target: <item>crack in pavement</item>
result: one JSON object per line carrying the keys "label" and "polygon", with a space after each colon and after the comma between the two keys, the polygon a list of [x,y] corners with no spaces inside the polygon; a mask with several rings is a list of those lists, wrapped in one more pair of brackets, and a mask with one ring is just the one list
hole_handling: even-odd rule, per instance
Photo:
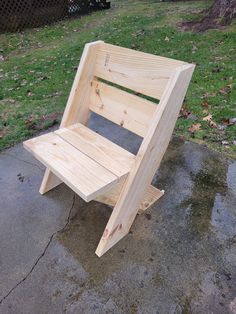
{"label": "crack in pavement", "polygon": [[65,225],[61,228],[53,233],[50,237],[48,242],[40,256],[37,259],[31,268],[29,272],[25,275],[23,279],[22,279],[12,288],[9,291],[0,301],[0,307],[2,303],[7,297],[20,285],[27,279],[34,270],[37,265],[39,262],[44,256],[54,237],[57,233],[63,232],[68,225],[70,221],[71,213],[73,209],[75,204],[76,194],[73,195],[72,203],[71,207],[69,211],[68,217],[67,217]]}
{"label": "crack in pavement", "polygon": [[13,158],[22,162],[29,164],[38,168],[42,171],[44,171],[44,169],[40,167],[40,166],[36,164],[25,160],[10,154],[5,152],[2,153],[2,154]]}

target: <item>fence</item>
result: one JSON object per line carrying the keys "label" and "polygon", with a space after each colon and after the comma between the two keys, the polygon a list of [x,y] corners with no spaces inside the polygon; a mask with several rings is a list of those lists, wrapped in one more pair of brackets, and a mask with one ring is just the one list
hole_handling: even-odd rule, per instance
{"label": "fence", "polygon": [[34,27],[43,25],[48,24],[61,19],[83,14],[85,14],[94,10],[110,8],[110,2],[106,0],[0,0],[0,32],[15,31],[21,30],[27,27]]}

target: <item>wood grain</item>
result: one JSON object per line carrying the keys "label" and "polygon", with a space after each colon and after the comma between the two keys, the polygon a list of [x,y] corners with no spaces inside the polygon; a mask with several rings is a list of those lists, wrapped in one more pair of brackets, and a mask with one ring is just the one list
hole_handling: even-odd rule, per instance
{"label": "wood grain", "polygon": [[67,128],[63,128],[55,131],[55,133],[89,157],[94,160],[99,164],[120,178],[128,174],[135,160],[135,156],[121,147],[95,132],[86,127],[81,124],[77,124]]}
{"label": "wood grain", "polygon": [[155,98],[160,99],[170,78],[177,67],[186,64],[184,62],[137,51],[104,43],[99,47],[95,65],[95,70],[94,74],[98,77],[125,87],[130,89]]}
{"label": "wood grain", "polygon": [[[164,191],[162,189],[162,191],[158,189],[151,185],[149,185],[144,194],[144,197],[141,202],[139,206],[139,213],[141,213],[146,210],[153,204],[162,196],[164,195]],[[95,199],[97,201],[113,207],[115,206],[117,202],[121,192],[124,181],[123,181],[107,192],[105,194],[100,196]]]}
{"label": "wood grain", "polygon": [[164,94],[159,105],[156,110],[151,124],[146,136],[143,141],[138,152],[135,163],[128,176],[123,187],[119,198],[114,208],[98,246],[96,252],[98,256],[102,255],[127,234],[136,216],[145,193],[144,187],[149,186],[167,148],[169,142],[188,86],[194,69],[194,65],[186,65],[178,68],[167,86]]}
{"label": "wood grain", "polygon": [[44,135],[38,137],[24,142],[24,147],[34,155],[39,160],[55,174],[58,178],[64,182],[87,202],[106,192],[119,181],[118,177],[65,141],[52,131],[51,133]]}
{"label": "wood grain", "polygon": [[[104,42],[99,41],[86,44],[79,65],[72,87],[67,103],[63,116],[60,127],[68,126],[74,124],[78,122],[86,124],[89,118],[90,111],[88,106],[91,87],[90,82],[92,80],[93,76],[94,69],[96,57],[96,49]],[[62,182],[56,177],[54,173],[51,173],[49,169],[46,169],[40,188],[39,192],[43,194],[47,192],[53,188]]]}
{"label": "wood grain", "polygon": [[133,132],[142,137],[144,137],[146,133],[154,113],[157,105],[152,102],[109,85],[104,83],[97,80],[92,81],[92,91],[91,89],[89,108],[94,112],[123,127]]}

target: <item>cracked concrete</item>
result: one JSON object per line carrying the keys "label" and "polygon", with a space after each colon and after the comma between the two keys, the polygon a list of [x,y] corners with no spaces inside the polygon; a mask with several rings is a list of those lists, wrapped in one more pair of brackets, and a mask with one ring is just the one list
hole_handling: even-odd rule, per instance
{"label": "cracked concrete", "polygon": [[[21,284],[26,280],[27,280],[28,276],[32,273],[39,262],[44,256],[53,239],[54,236],[60,232],[63,232],[65,228],[66,228],[70,221],[71,213],[73,209],[75,203],[75,199],[76,195],[74,195],[73,198],[71,207],[69,211],[68,217],[67,217],[65,225],[61,228],[53,233],[50,237],[48,242],[39,257],[38,257],[33,265],[29,271],[20,281],[16,283],[16,285],[9,290],[7,294],[4,295],[0,301],[0,306],[4,300]],[[27,162],[23,160],[21,160],[21,161],[34,165],[33,163]],[[8,156],[11,156],[9,153]],[[37,166],[36,163],[35,166]],[[19,158],[18,160],[20,160]]]}
{"label": "cracked concrete", "polygon": [[[129,235],[100,259],[93,254],[111,211],[107,206],[95,202],[85,203],[63,184],[43,196],[39,195],[38,190],[43,173],[43,166],[24,150],[20,144],[0,154],[0,298],[2,302],[0,306],[0,313],[146,313],[217,313],[236,313],[236,162],[225,158],[201,146],[178,139],[173,139],[154,182],[157,187],[166,190],[165,196],[144,214],[137,217]],[[103,119],[93,116],[90,127],[135,153],[140,143],[140,139],[117,128],[111,132],[111,123],[104,123]]]}

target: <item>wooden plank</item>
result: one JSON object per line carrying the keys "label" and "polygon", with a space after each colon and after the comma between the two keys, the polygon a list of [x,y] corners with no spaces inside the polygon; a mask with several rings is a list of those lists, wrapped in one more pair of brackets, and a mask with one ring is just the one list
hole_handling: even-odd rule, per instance
{"label": "wooden plank", "polygon": [[86,124],[89,118],[89,98],[91,90],[91,81],[93,80],[94,74],[97,51],[98,49],[103,43],[102,41],[98,41],[92,43],[86,44],[83,52],[77,72],[68,100],[64,114],[62,120],[60,127],[64,127],[72,125],[79,122],[79,123]]}
{"label": "wooden plank", "polygon": [[174,72],[176,67],[186,64],[185,62],[153,55],[133,50],[112,45],[105,43],[99,46],[98,53],[96,60],[95,72],[94,73],[96,76],[138,92],[155,98],[160,99],[170,78]]}
{"label": "wooden plank", "polygon": [[[164,190],[160,190],[151,185],[149,185],[145,192],[144,197],[141,202],[139,206],[139,213],[141,213],[146,210],[160,198],[160,197],[164,195]],[[124,182],[122,182],[118,184],[113,188],[103,195],[100,196],[95,199],[97,201],[113,207],[115,206],[117,202],[121,192]]]}
{"label": "wooden plank", "polygon": [[96,253],[99,257],[102,255],[127,234],[137,214],[141,202],[144,196],[144,187],[149,186],[154,175],[160,164],[169,142],[188,86],[194,69],[194,65],[187,65],[178,68],[169,83],[159,105],[156,110],[151,124],[146,136],[141,145],[135,163],[128,176],[122,188],[120,196],[108,222],[102,237],[97,248]]}
{"label": "wooden plank", "polygon": [[152,102],[114,87],[104,83],[97,80],[92,81],[92,88],[90,96],[89,108],[94,112],[129,130],[139,135],[140,136],[144,137],[146,133],[153,115],[155,111],[157,105]]}
{"label": "wooden plank", "polygon": [[[86,124],[89,118],[89,110],[88,103],[91,86],[90,85],[90,81],[92,81],[96,57],[96,49],[104,42],[99,41],[86,44],[81,58],[80,62],[66,106],[65,112],[64,112],[60,127],[63,127],[74,124],[78,122]],[[50,170],[46,169],[42,183],[39,191],[42,195],[47,192],[53,188],[61,183],[61,182]]]}
{"label": "wooden plank", "polygon": [[52,172],[51,172],[49,168],[46,168],[41,185],[39,191],[39,193],[43,195],[44,194],[55,187],[61,184],[63,182]]}
{"label": "wooden plank", "polygon": [[72,145],[91,158],[114,174],[120,178],[128,174],[135,160],[135,156],[131,153],[102,136],[93,131],[85,126],[81,124],[77,124],[67,128],[63,128],[55,131],[55,133]]}
{"label": "wooden plank", "polygon": [[38,137],[24,142],[24,147],[28,150],[39,160],[55,174],[58,178],[64,182],[87,202],[106,192],[107,191],[118,182],[118,177],[109,171],[65,141],[53,132]]}

